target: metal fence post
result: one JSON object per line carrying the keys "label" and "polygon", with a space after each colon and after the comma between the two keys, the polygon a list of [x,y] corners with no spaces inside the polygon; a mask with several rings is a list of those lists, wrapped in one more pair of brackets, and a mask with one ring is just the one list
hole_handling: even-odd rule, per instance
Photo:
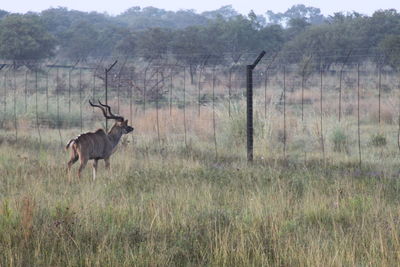
{"label": "metal fence post", "polygon": [[253,71],[256,66],[265,54],[267,52],[263,51],[262,51],[252,65],[247,65],[246,68],[246,73],[247,81],[246,79],[247,89],[246,93],[247,101],[247,160],[250,162],[254,161],[253,160],[253,106]]}
{"label": "metal fence post", "polygon": [[[108,74],[111,69],[115,66],[118,61],[116,60],[110,67],[105,69],[105,104],[108,105]],[[106,125],[106,132],[108,132],[108,123],[107,119],[105,119]]]}

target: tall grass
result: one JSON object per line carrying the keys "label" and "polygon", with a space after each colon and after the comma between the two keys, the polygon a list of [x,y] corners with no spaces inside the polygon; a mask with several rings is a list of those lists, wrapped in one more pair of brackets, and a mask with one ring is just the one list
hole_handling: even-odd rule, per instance
{"label": "tall grass", "polygon": [[[96,181],[91,181],[91,165],[86,167],[81,180],[75,179],[70,183],[65,169],[69,154],[63,150],[65,142],[80,132],[80,107],[75,100],[70,113],[65,105],[61,105],[59,116],[64,124],[48,125],[44,121],[58,119],[56,102],[51,100],[48,112],[40,106],[42,143],[33,130],[36,120],[34,95],[29,99],[27,113],[22,101],[17,101],[18,141],[14,139],[13,108],[9,103],[6,113],[1,113],[2,123],[0,134],[0,266],[185,266],[189,265],[210,266],[397,266],[400,259],[399,222],[400,185],[398,169],[397,126],[393,124],[394,112],[388,108],[388,117],[378,126],[369,109],[375,102],[362,106],[363,117],[361,132],[363,155],[362,168],[358,164],[356,121],[352,109],[351,92],[344,92],[344,105],[349,107],[338,124],[335,101],[325,101],[326,111],[323,115],[326,140],[326,162],[322,161],[320,142],[321,130],[319,124],[318,101],[312,88],[306,90],[307,105],[304,121],[299,120],[301,94],[288,92],[287,129],[287,158],[282,162],[282,113],[278,87],[268,92],[267,114],[259,94],[255,96],[255,159],[253,164],[246,163],[245,144],[245,107],[242,99],[231,101],[231,116],[227,115],[229,109],[220,102],[216,103],[216,136],[213,135],[212,110],[208,103],[203,106],[199,117],[196,105],[187,105],[185,119],[179,107],[158,109],[160,138],[158,138],[156,120],[157,112],[151,105],[145,112],[134,104],[132,125],[136,128],[133,134],[123,138],[116,153],[112,156],[110,172],[106,171],[101,161]],[[83,105],[84,131],[103,126],[102,116]],[[121,105],[120,114],[128,117],[130,109],[125,100]],[[326,99],[336,99],[334,90],[326,93]],[[214,151],[214,140],[218,148],[218,157]],[[185,144],[183,134],[185,129],[188,140]],[[65,104],[66,99],[61,97],[59,102]],[[77,165],[72,173],[76,177]]]}
{"label": "tall grass", "polygon": [[108,173],[100,163],[98,180],[91,181],[90,165],[85,171],[82,179],[69,183],[65,171],[67,155],[58,144],[57,135],[48,131],[41,148],[35,142],[35,137],[24,136],[24,144],[11,144],[4,135],[0,153],[0,261],[2,266],[44,266],[111,265],[116,266],[149,265],[156,266],[199,265],[246,266],[309,265],[313,266],[348,265],[395,266],[399,260],[399,230],[397,226],[399,216],[400,186],[395,166],[384,168],[377,162],[359,170],[356,164],[329,163],[324,170],[318,162],[310,161],[306,164],[282,165],[278,162],[261,162],[247,166],[243,153],[236,153],[237,157],[231,157],[234,147],[216,162],[212,151],[206,151],[198,141],[188,148],[176,141],[160,151],[156,142],[131,142],[121,146],[112,159],[112,171]]}

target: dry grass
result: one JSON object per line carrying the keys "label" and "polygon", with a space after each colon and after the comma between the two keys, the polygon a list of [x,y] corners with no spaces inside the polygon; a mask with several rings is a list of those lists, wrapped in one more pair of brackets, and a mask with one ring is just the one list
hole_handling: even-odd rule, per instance
{"label": "dry grass", "polygon": [[[324,95],[323,128],[320,123],[318,85],[309,81],[305,96],[307,100],[304,121],[300,119],[301,96],[298,90],[288,94],[286,117],[286,158],[283,160],[283,109],[280,100],[280,89],[271,86],[267,96],[268,104],[265,114],[263,90],[258,90],[255,99],[255,164],[247,164],[245,151],[246,137],[244,100],[232,101],[230,118],[227,105],[216,101],[216,140],[213,133],[213,115],[210,103],[202,107],[199,118],[196,104],[186,107],[187,144],[184,140],[183,109],[174,106],[170,113],[168,106],[158,109],[160,140],[157,134],[157,111],[150,104],[144,113],[136,103],[133,112],[134,134],[125,139],[111,160],[112,171],[107,173],[101,161],[96,182],[91,181],[91,171],[88,165],[81,180],[69,183],[64,169],[69,156],[63,149],[64,142],[80,132],[79,126],[70,122],[77,118],[75,113],[62,112],[62,118],[68,128],[55,129],[41,127],[42,141],[40,145],[31,114],[21,116],[17,143],[12,123],[0,132],[0,266],[266,266],[397,266],[400,259],[399,222],[400,186],[398,168],[397,125],[392,123],[397,116],[389,107],[393,106],[393,94],[384,94],[381,117],[384,122],[378,127],[374,118],[376,102],[374,93],[363,91],[361,131],[362,167],[358,165],[357,111],[353,91],[347,90],[343,97],[343,117],[339,124],[337,117],[337,91],[331,90]],[[103,121],[97,122],[97,114],[84,108],[85,130],[92,130],[103,125]],[[129,106],[124,102],[119,113],[128,118]],[[386,140],[376,145],[370,141],[377,136]],[[325,161],[322,157],[321,136],[324,137]],[[221,84],[216,89],[221,96],[226,89]],[[187,94],[194,100],[196,94]]]}
{"label": "dry grass", "polygon": [[0,204],[0,263],[6,266],[44,265],[48,266],[105,265],[122,266],[143,265],[162,266],[193,265],[245,265],[284,266],[305,265],[318,266],[333,265],[337,266],[348,265],[393,266],[400,260],[397,252],[400,248],[398,222],[400,215],[398,208],[400,184],[393,169],[372,165],[359,170],[351,164],[327,163],[322,170],[319,162],[309,162],[305,165],[293,162],[288,165],[266,160],[250,167],[239,158],[221,157],[217,163],[209,154],[202,155],[200,143],[188,150],[179,150],[180,145],[176,144],[161,152],[147,153],[143,144],[123,146],[112,158],[112,173],[107,173],[101,163],[98,179],[93,183],[90,178],[90,167],[86,170],[82,180],[68,184],[64,166],[67,156],[50,138],[41,150],[27,139],[29,145],[17,146],[3,143],[0,158],[1,195]]}

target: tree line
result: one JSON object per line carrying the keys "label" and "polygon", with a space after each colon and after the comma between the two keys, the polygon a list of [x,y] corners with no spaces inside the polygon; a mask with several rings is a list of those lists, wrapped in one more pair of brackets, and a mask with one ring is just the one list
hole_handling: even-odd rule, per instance
{"label": "tree line", "polygon": [[116,16],[101,13],[76,11],[61,7],[48,9],[38,13],[14,14],[0,9],[0,58],[15,61],[41,60],[52,58],[59,60],[87,60],[93,58],[116,56],[139,57],[149,61],[172,56],[178,61],[194,69],[203,64],[235,64],[253,57],[263,49],[272,55],[279,55],[279,59],[287,63],[302,63],[312,61],[327,68],[333,64],[366,60],[373,60],[378,63],[396,68],[400,66],[400,15],[395,9],[379,10],[368,16],[356,12],[346,13],[335,13],[330,16],[321,15],[320,9],[299,4],[282,13],[267,11],[263,16],[252,11],[247,15],[240,14],[229,5],[213,11],[197,13],[193,10],[168,11],[152,7],[133,7]]}

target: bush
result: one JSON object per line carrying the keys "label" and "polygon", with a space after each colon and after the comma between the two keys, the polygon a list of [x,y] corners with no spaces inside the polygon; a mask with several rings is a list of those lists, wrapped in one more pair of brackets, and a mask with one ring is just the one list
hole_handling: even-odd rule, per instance
{"label": "bush", "polygon": [[381,133],[378,133],[371,136],[371,140],[370,142],[373,146],[378,147],[386,146],[387,142],[386,137],[385,135]]}
{"label": "bush", "polygon": [[342,128],[340,128],[338,127],[334,129],[330,137],[331,140],[333,144],[333,150],[336,152],[347,152],[348,150],[348,138],[346,134]]}

